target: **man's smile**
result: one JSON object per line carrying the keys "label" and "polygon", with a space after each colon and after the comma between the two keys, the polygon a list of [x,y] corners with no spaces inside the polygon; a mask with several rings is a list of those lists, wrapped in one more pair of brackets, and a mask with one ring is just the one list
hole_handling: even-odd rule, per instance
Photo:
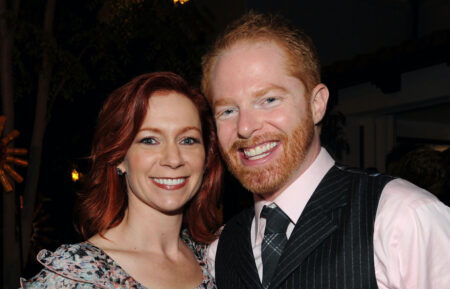
{"label": "man's smile", "polygon": [[250,160],[255,160],[263,158],[269,155],[279,143],[278,141],[271,141],[266,143],[255,146],[251,148],[245,148],[241,149],[243,153],[244,157]]}

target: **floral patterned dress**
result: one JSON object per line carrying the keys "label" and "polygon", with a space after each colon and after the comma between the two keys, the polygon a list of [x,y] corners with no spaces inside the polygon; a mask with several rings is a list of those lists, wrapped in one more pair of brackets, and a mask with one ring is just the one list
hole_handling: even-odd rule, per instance
{"label": "floral patterned dress", "polygon": [[[21,288],[31,288],[35,289],[54,288],[72,288],[81,289],[104,288],[123,288],[146,289],[145,287],[135,280],[101,249],[87,242],[83,242],[78,244],[66,245],[62,245],[53,253],[45,249],[40,251],[37,257],[38,260],[45,268],[35,276],[29,280],[21,279]],[[212,276],[208,272],[206,260],[206,245],[202,245],[193,241],[186,229],[181,232],[181,238],[194,253],[203,273],[203,279],[201,284],[193,289],[216,289]]]}

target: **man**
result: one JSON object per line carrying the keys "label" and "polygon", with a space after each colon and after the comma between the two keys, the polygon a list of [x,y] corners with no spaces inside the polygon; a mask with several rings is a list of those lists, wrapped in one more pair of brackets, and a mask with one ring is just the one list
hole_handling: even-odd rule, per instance
{"label": "man", "polygon": [[219,289],[232,288],[411,288],[450,288],[450,209],[441,203],[431,194],[403,180],[380,175],[376,176],[338,166],[327,152],[319,144],[319,125],[325,113],[329,93],[327,87],[320,82],[319,65],[314,47],[308,36],[288,24],[280,17],[249,13],[231,25],[203,59],[203,73],[202,88],[212,107],[216,122],[221,151],[229,169],[246,188],[254,194],[254,207],[243,211],[225,225],[218,240],[209,249],[208,258]]}

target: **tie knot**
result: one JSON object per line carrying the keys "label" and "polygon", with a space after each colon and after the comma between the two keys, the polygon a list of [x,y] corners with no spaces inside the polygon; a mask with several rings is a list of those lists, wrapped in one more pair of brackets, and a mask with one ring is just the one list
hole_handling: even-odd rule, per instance
{"label": "tie knot", "polygon": [[266,223],[265,234],[272,233],[286,233],[287,228],[290,222],[290,220],[288,216],[277,206],[275,206],[272,208],[268,206],[264,206],[261,212],[261,217],[264,217],[266,219]]}

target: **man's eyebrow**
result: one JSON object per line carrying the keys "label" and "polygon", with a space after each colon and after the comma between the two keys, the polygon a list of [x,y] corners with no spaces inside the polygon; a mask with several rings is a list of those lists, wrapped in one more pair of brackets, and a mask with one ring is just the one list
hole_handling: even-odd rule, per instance
{"label": "man's eyebrow", "polygon": [[218,106],[224,106],[231,105],[233,102],[231,100],[225,99],[221,99],[214,101],[212,107],[214,108]]}
{"label": "man's eyebrow", "polygon": [[254,95],[256,96],[254,97],[259,97],[264,95],[268,93],[270,91],[275,90],[279,90],[285,92],[286,92],[286,89],[283,87],[278,85],[272,84],[271,84],[266,87],[263,88],[256,91]]}

